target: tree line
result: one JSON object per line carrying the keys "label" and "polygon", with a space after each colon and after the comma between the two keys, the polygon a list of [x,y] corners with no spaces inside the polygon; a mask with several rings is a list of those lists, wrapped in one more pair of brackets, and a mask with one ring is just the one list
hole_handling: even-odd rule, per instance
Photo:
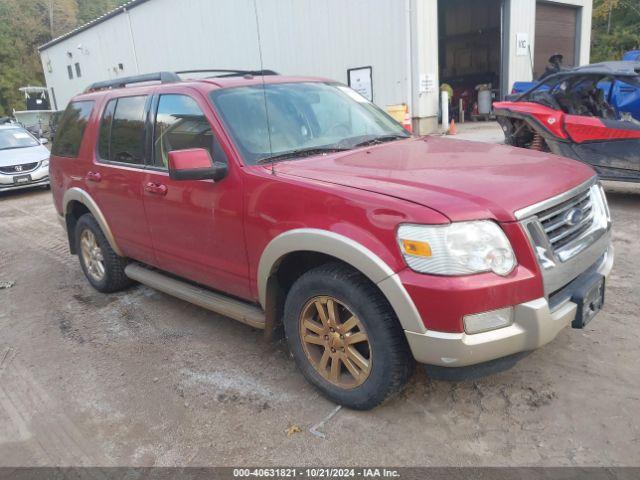
{"label": "tree line", "polygon": [[609,60],[620,60],[625,51],[640,49],[640,0],[594,0],[591,59],[592,63]]}
{"label": "tree line", "polygon": [[37,47],[81,25],[126,2],[126,0],[0,0],[0,116],[10,115],[13,109],[20,110],[25,108],[24,96],[18,91],[19,87],[29,85],[44,85],[44,75]]}

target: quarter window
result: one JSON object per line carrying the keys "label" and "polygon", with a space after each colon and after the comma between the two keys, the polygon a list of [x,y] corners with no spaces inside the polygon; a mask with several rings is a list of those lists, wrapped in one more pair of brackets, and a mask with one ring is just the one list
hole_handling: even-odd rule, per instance
{"label": "quarter window", "polygon": [[169,151],[196,148],[203,148],[209,151],[210,155],[214,158],[214,136],[209,123],[197,103],[189,96],[176,94],[160,95],[155,121],[154,138],[154,165],[158,167],[167,168]]}
{"label": "quarter window", "polygon": [[62,116],[57,130],[52,148],[52,154],[58,156],[76,158],[78,155],[82,139],[94,102],[92,101],[79,101],[70,103]]}
{"label": "quarter window", "polygon": [[124,97],[112,100],[106,106],[100,125],[100,136],[98,144],[98,152],[101,159],[110,161],[140,165],[144,164],[144,154],[145,128],[144,119],[147,96],[136,96],[132,97]]}

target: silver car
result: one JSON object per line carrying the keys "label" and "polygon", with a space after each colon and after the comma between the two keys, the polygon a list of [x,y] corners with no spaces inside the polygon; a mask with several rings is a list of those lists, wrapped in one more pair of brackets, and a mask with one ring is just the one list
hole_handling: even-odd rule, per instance
{"label": "silver car", "polygon": [[43,144],[46,140],[39,140],[25,129],[17,125],[0,125],[0,192],[38,186],[45,186],[49,184],[49,160],[50,152]]}

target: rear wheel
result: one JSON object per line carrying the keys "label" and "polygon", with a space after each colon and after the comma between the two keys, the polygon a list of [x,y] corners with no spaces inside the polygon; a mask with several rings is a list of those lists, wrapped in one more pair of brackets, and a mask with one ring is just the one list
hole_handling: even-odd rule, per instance
{"label": "rear wheel", "polygon": [[117,255],[112,249],[94,217],[90,214],[84,214],[78,221],[76,225],[75,238],[79,258],[82,269],[90,284],[99,291],[106,293],[118,291],[128,287],[133,283],[124,273],[124,269],[127,263],[125,259]]}
{"label": "rear wheel", "polygon": [[411,356],[404,334],[389,304],[379,291],[360,273],[346,266],[337,263],[324,265],[311,270],[298,279],[292,287],[286,299],[284,323],[288,343],[295,360],[305,377],[326,396],[337,403],[356,409],[371,409],[402,388],[412,373],[415,363]]}

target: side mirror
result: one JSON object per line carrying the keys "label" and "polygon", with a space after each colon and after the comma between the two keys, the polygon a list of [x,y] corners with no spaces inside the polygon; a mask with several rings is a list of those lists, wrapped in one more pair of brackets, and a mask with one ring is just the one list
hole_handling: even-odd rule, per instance
{"label": "side mirror", "polygon": [[177,150],[169,152],[168,157],[168,163],[169,175],[172,180],[195,180],[212,179],[216,181],[222,180],[227,174],[227,165],[213,162],[209,153],[206,149],[200,148]]}
{"label": "side mirror", "polygon": [[49,143],[48,139],[44,138],[40,138],[39,141],[41,145],[45,145]]}

